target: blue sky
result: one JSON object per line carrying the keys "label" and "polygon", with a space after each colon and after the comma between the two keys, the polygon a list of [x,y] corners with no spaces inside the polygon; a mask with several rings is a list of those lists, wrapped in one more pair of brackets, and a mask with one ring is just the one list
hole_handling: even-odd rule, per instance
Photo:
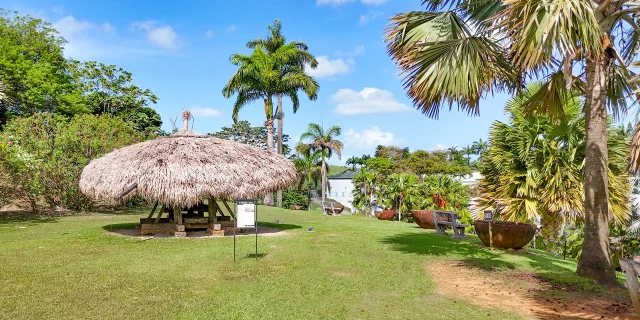
{"label": "blue sky", "polygon": [[[301,109],[293,115],[290,102],[285,100],[285,130],[295,141],[310,122],[323,122],[325,126],[338,125],[344,130],[340,139],[346,144],[342,160],[334,159],[332,163],[341,163],[349,156],[373,153],[376,145],[382,144],[430,150],[455,146],[465,146],[480,138],[486,139],[491,122],[506,119],[502,108],[508,97],[504,94],[489,95],[481,104],[481,116],[472,117],[456,110],[442,112],[439,120],[430,119],[415,110],[405,94],[394,64],[386,53],[382,35],[387,19],[395,13],[421,9],[420,0],[312,0],[198,1],[102,1],[22,0],[13,2],[9,1],[4,8],[39,17],[52,23],[69,42],[64,50],[67,55],[77,60],[94,60],[123,67],[134,73],[134,82],[141,87],[150,89],[160,97],[159,102],[153,106],[162,116],[165,130],[171,128],[170,118],[178,117],[183,108],[192,110],[195,116],[195,131],[202,133],[214,132],[232,123],[231,112],[234,100],[222,97],[221,90],[236,68],[227,60],[232,53],[250,53],[244,46],[248,40],[267,36],[267,25],[278,19],[282,21],[284,33],[288,40],[305,41],[320,63],[319,68],[310,72],[318,78],[321,88],[317,101],[310,101],[301,95]],[[265,121],[261,102],[244,107],[239,118],[260,126]]]}

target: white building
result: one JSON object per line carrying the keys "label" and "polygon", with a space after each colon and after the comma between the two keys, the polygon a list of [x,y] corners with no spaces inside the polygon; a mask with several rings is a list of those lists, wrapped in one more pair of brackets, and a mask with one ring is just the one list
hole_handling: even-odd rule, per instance
{"label": "white building", "polygon": [[456,180],[460,181],[463,185],[467,186],[471,186],[477,184],[478,180],[482,180],[482,176],[479,172],[475,171],[477,172],[473,172],[469,175],[461,177],[455,177]]}
{"label": "white building", "polygon": [[352,181],[353,177],[358,173],[353,170],[347,170],[339,174],[328,177],[327,179],[329,183],[329,191],[327,194],[327,198],[333,199],[346,207],[351,209],[351,213],[355,211],[353,207],[353,196],[352,192],[354,189],[354,185]]}

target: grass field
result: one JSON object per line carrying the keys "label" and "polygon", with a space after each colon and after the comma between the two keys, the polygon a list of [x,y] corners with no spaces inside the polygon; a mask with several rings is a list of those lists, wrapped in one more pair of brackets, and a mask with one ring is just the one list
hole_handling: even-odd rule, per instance
{"label": "grass field", "polygon": [[[254,250],[254,237],[238,238],[239,261],[233,263],[233,238],[180,239],[176,238],[142,239],[109,234],[109,228],[131,228],[147,207],[118,214],[95,214],[84,216],[33,219],[22,216],[6,215],[0,221],[0,318],[9,319],[359,319],[518,319],[520,315],[471,305],[466,302],[436,294],[434,283],[425,271],[425,266],[435,261],[455,259],[493,270],[533,270],[557,282],[571,283],[590,289],[591,283],[574,276],[575,262],[556,259],[538,251],[517,254],[483,249],[475,236],[459,241],[417,228],[412,224],[382,221],[354,216],[324,216],[316,212],[296,211],[259,207],[260,224],[272,226],[276,218],[287,234],[279,236],[259,236],[259,259],[250,256]],[[307,227],[313,227],[316,232],[308,232]]]}

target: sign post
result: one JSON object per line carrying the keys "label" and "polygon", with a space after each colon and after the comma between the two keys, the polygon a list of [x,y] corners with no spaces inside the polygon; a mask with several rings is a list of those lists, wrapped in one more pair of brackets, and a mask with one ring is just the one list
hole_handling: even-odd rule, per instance
{"label": "sign post", "polygon": [[489,235],[490,249],[493,249],[492,232],[492,231],[493,211],[489,210],[485,210],[484,213],[484,220],[487,221],[488,221],[489,227]]}
{"label": "sign post", "polygon": [[234,263],[236,260],[236,228],[242,228],[240,229],[251,228],[255,228],[255,248],[256,252],[255,254],[256,260],[258,256],[257,253],[258,249],[257,242],[257,236],[258,232],[257,227],[257,206],[255,200],[235,200],[235,205],[234,212],[235,210],[234,229]]}

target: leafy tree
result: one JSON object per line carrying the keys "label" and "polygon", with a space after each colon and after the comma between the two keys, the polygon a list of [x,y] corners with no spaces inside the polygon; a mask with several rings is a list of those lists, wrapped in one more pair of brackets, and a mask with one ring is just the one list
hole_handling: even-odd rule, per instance
{"label": "leafy tree", "polygon": [[[541,216],[542,234],[547,246],[551,243],[559,241],[563,229],[567,224],[577,222],[582,225],[585,217],[584,190],[586,148],[585,115],[581,113],[582,101],[576,94],[566,101],[563,108],[564,122],[557,124],[544,115],[527,116],[524,102],[537,92],[542,85],[534,83],[507,103],[506,112],[510,115],[509,123],[495,122],[490,129],[490,147],[480,162],[480,170],[483,176],[478,188],[481,195],[478,210],[487,207],[495,208],[497,214],[505,220],[524,221],[533,221],[536,216]],[[609,122],[608,161],[608,205],[613,219],[621,224],[629,219],[629,190],[626,153],[628,146],[628,138],[620,134]]]}
{"label": "leafy tree", "polygon": [[[314,123],[310,123],[306,132],[303,133],[300,138],[301,142],[297,147],[297,151],[302,154],[310,152],[319,152],[321,157],[322,163],[321,171],[322,179],[322,189],[321,193],[323,202],[326,198],[327,180],[326,160],[330,158],[335,153],[340,159],[343,147],[343,143],[335,138],[342,134],[340,126],[333,126],[326,130],[320,125]],[[310,140],[307,144],[303,143],[304,140]]]}
{"label": "leafy tree", "polygon": [[81,171],[89,161],[115,149],[145,139],[145,135],[136,131],[126,122],[119,118],[106,115],[77,115],[70,119],[59,115],[48,113],[39,113],[29,117],[16,119],[9,122],[0,134],[0,170],[8,179],[11,186],[17,191],[15,195],[27,200],[33,211],[40,211],[41,200],[45,201],[50,209],[59,206],[74,210],[87,210],[94,204],[80,192],[78,184]]}
{"label": "leafy tree", "polygon": [[[268,140],[267,131],[265,127],[252,127],[249,121],[243,120],[232,124],[232,127],[222,127],[220,132],[209,134],[210,135],[223,139],[231,140],[242,143],[256,146],[264,150],[267,150]],[[283,154],[287,155],[291,152],[288,144],[283,144]],[[283,137],[285,143],[289,141],[289,135],[284,134]],[[271,137],[275,139],[275,134]]]}
{"label": "leafy tree", "polygon": [[545,84],[525,102],[525,115],[545,114],[553,121],[565,119],[563,104],[570,98],[570,90],[575,90],[585,97],[584,105],[586,136],[584,191],[585,233],[583,253],[580,258],[577,271],[579,275],[591,277],[602,283],[617,283],[609,250],[609,220],[607,110],[617,119],[627,108],[627,100],[637,100],[633,93],[637,86],[629,69],[639,48],[637,18],[640,8],[635,1],[594,1],[580,0],[546,1],[516,0],[512,1],[424,0],[427,10],[395,14],[385,33],[389,53],[406,75],[404,83],[415,106],[428,116],[437,118],[440,110],[445,104],[456,105],[458,109],[474,115],[479,114],[479,101],[488,92],[520,90],[527,79],[545,79]]}
{"label": "leafy tree", "polygon": [[92,61],[87,62],[71,61],[71,68],[75,83],[82,96],[84,105],[94,114],[104,114],[117,115],[131,122],[136,130],[149,133],[157,133],[162,123],[160,115],[148,105],[157,103],[158,97],[148,89],[144,90],[132,83],[132,73],[114,65],[108,65]]}
{"label": "leafy tree", "polygon": [[[317,186],[319,181],[322,179],[323,165],[325,172],[328,171],[327,164],[322,162],[321,151],[316,151],[306,148],[301,148],[302,153],[299,153],[300,156],[294,156],[293,161],[298,174],[298,190],[300,190],[305,183],[307,187],[309,202],[311,197],[311,192],[312,186]],[[307,207],[310,211],[310,206]]]}
{"label": "leafy tree", "polygon": [[395,168],[394,163],[391,159],[378,157],[375,157],[367,160],[366,161],[365,167],[372,171],[382,179],[385,179],[394,172]]}
{"label": "leafy tree", "polygon": [[15,12],[4,11],[0,10],[0,54],[0,81],[4,84],[5,90],[4,95],[10,99],[0,99],[0,128],[11,115],[18,116],[30,115],[37,112],[56,112],[67,115],[87,111],[80,98],[72,82],[72,77],[68,71],[68,64],[63,55],[63,46],[66,41],[58,35],[49,23],[27,16],[20,16]]}

